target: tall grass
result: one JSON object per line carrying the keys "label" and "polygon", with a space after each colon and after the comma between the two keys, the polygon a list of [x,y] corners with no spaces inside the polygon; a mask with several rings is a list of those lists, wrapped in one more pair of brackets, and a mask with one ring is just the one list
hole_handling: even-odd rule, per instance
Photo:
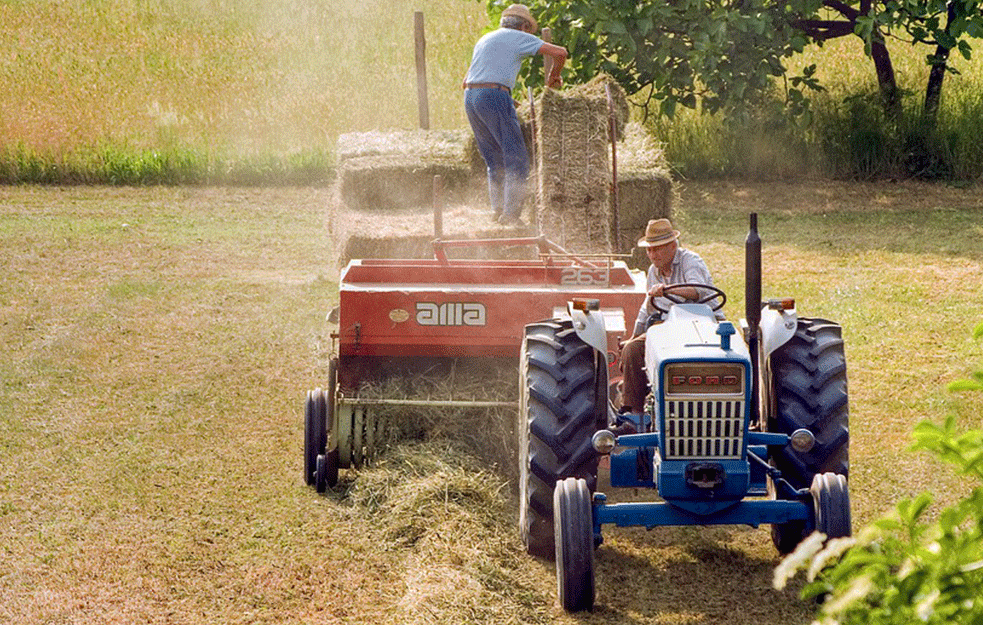
{"label": "tall grass", "polygon": [[[825,91],[811,94],[811,119],[794,122],[768,111],[745,123],[737,124],[720,116],[703,115],[695,111],[684,111],[674,119],[653,119],[649,127],[666,145],[668,159],[681,175],[697,178],[729,176],[770,179],[804,175],[851,179],[900,178],[947,179],[969,180],[983,175],[983,149],[976,138],[983,115],[983,98],[980,93],[981,62],[953,55],[949,64],[961,73],[946,77],[937,127],[929,130],[922,121],[924,92],[929,69],[924,60],[927,50],[892,41],[889,46],[903,98],[904,112],[900,124],[886,119],[881,106],[872,61],[863,55],[861,39],[847,36],[808,50],[790,64],[793,72],[814,63]],[[772,105],[778,105],[783,94],[779,87]]]}
{"label": "tall grass", "polygon": [[[412,129],[418,126],[413,23],[414,10],[425,14],[430,125],[434,129],[465,128],[460,86],[475,39],[490,26],[483,1],[466,0],[36,0],[0,3],[0,169],[0,182],[211,183],[320,183],[330,180],[337,135],[352,131]],[[983,110],[979,87],[980,63],[953,59],[963,76],[947,77],[938,133],[928,136],[917,125],[890,132],[877,115],[873,66],[863,55],[860,39],[851,36],[808,51],[796,64],[817,63],[827,92],[814,98],[814,123],[796,127],[773,117],[739,125],[685,110],[673,120],[657,120],[651,125],[679,173],[692,177],[731,175],[766,177],[808,174],[847,177],[934,175],[973,179],[983,173],[983,148],[975,138]],[[898,43],[892,49],[909,119],[917,119],[927,71],[922,51]]]}

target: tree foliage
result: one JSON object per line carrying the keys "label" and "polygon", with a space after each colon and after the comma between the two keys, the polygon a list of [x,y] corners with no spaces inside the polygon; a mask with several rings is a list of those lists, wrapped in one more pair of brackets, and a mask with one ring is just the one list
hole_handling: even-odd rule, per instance
{"label": "tree foliage", "polygon": [[[899,502],[893,512],[864,529],[857,540],[842,538],[821,549],[822,541],[808,539],[776,569],[776,586],[782,587],[789,571],[806,568],[809,582],[802,593],[807,596],[826,596],[822,608],[823,624],[860,625],[906,625],[913,623],[948,625],[973,625],[983,622],[983,430],[957,432],[955,416],[949,416],[941,426],[926,420],[914,428],[915,447],[953,465],[976,486],[966,498],[941,511],[934,522],[924,520],[933,498],[927,493]],[[972,380],[960,380],[949,386],[950,390],[983,390],[983,371],[975,371]],[[983,323],[973,333],[978,338],[983,337]]]}
{"label": "tree foliage", "polygon": [[[864,40],[866,54],[872,58],[885,109],[892,119],[901,116],[900,95],[886,40],[894,37],[934,48],[925,58],[934,67],[926,92],[926,111],[934,116],[950,52],[955,49],[968,60],[972,50],[970,39],[983,37],[983,0],[671,0],[667,2],[638,2],[634,0],[525,0],[542,25],[551,27],[554,41],[570,50],[568,80],[585,81],[602,71],[611,75],[631,94],[642,93],[659,102],[662,113],[672,115],[677,106],[696,107],[698,103],[708,112],[743,110],[781,79],[785,87],[786,102],[795,114],[807,110],[807,91],[819,88],[813,65],[797,76],[789,75],[787,60],[809,45],[844,36],[858,36]],[[496,16],[513,0],[486,0],[490,15]],[[522,75],[526,84],[541,85],[542,78],[527,67]]]}
{"label": "tree foliage", "polygon": [[[661,111],[671,117],[677,106],[695,108],[699,102],[704,110],[712,112],[722,109],[735,110],[772,86],[774,78],[786,77],[785,59],[804,49],[809,39],[794,27],[790,15],[818,10],[820,0],[791,0],[787,3],[776,3],[771,0],[675,0],[671,2],[637,2],[633,0],[609,0],[601,2],[589,0],[529,0],[527,4],[542,26],[551,27],[553,41],[566,47],[570,53],[567,81],[585,82],[600,72],[611,74],[630,95],[642,92],[660,103]],[[495,16],[510,0],[488,0],[489,12]],[[526,84],[541,84],[541,77],[527,67],[523,75]],[[797,92],[804,86],[814,84],[810,75],[799,77],[792,89]]]}

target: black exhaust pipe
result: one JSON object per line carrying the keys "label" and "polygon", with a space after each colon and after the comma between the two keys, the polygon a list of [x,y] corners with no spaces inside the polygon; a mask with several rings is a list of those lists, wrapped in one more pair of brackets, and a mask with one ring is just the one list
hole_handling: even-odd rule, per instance
{"label": "black exhaust pipe", "polygon": [[745,294],[746,318],[748,329],[746,338],[749,349],[752,368],[751,403],[750,407],[752,424],[758,423],[760,419],[759,408],[759,383],[761,379],[759,357],[759,326],[761,318],[762,292],[761,240],[758,234],[757,225],[757,214],[751,212],[749,230],[745,243],[746,263],[746,275]]}
{"label": "black exhaust pipe", "polygon": [[751,336],[757,337],[759,324],[761,317],[762,290],[761,241],[757,228],[757,213],[751,213],[749,231],[745,242],[746,262],[746,277],[745,294],[746,316]]}

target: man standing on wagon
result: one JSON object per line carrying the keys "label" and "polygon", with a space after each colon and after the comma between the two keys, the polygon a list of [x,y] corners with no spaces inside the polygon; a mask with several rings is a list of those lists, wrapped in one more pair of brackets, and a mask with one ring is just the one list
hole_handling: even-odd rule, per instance
{"label": "man standing on wagon", "polygon": [[545,42],[533,34],[539,27],[526,5],[514,4],[503,10],[499,28],[481,37],[474,47],[471,63],[463,83],[465,91],[465,109],[481,155],[487,166],[490,203],[494,214],[493,219],[504,225],[523,226],[520,216],[526,193],[526,181],[529,171],[529,158],[511,93],[524,58],[539,54],[553,58],[552,70],[546,81],[547,87],[558,88],[562,83],[560,74],[567,57],[566,48]]}

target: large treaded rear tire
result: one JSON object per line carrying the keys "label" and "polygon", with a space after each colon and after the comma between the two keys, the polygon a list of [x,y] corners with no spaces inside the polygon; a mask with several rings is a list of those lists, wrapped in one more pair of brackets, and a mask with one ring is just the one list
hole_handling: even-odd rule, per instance
{"label": "large treaded rear tire", "polygon": [[541,557],[554,558],[553,492],[557,481],[568,477],[583,478],[591,494],[596,490],[598,455],[591,445],[591,436],[606,424],[606,390],[604,382],[598,384],[595,352],[576,335],[570,319],[559,319],[526,326],[520,359],[519,478],[520,501],[519,522],[522,539],[529,553]]}
{"label": "large treaded rear tire", "polygon": [[[796,489],[810,488],[816,474],[833,473],[847,477],[849,469],[849,413],[845,354],[841,328],[838,324],[819,318],[800,318],[794,337],[771,355],[772,395],[774,403],[768,425],[769,431],[789,434],[800,428],[808,428],[816,437],[815,447],[808,453],[798,453],[790,446],[784,446],[773,458],[775,465]],[[772,526],[773,541],[781,554],[790,553],[801,540],[807,529],[801,521]]]}

